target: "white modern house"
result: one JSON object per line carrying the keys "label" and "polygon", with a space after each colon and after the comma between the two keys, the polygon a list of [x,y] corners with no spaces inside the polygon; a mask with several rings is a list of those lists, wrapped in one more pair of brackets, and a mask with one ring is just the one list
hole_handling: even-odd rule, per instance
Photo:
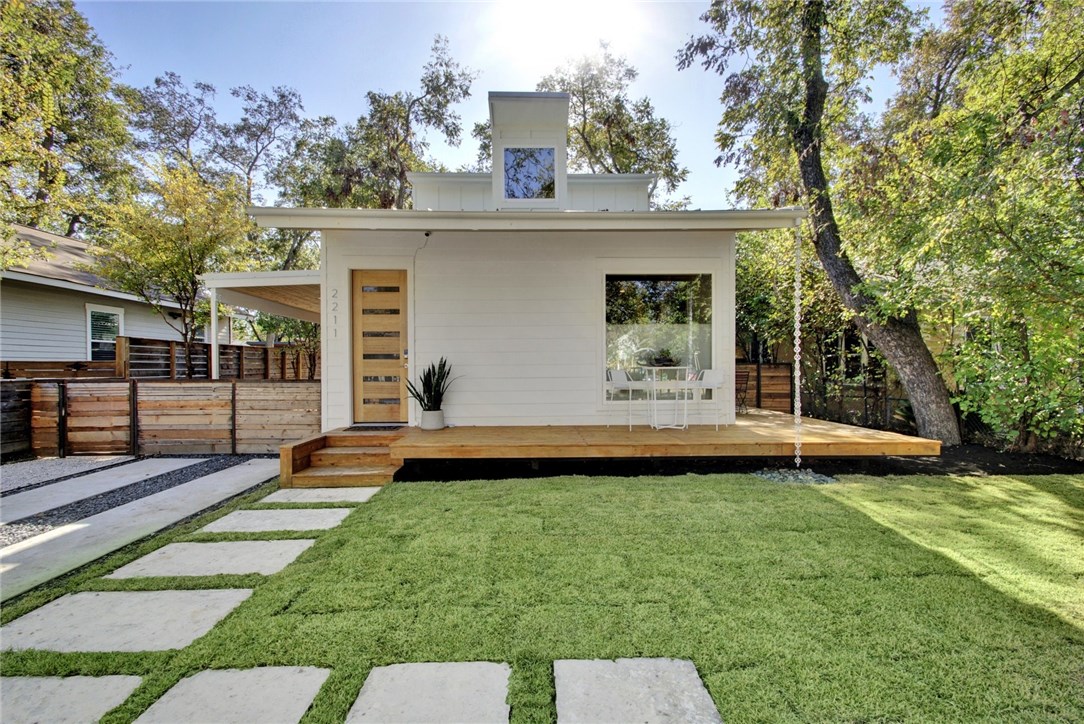
{"label": "white modern house", "polygon": [[41,252],[26,266],[0,270],[0,361],[88,361],[111,360],[115,358],[117,335],[180,341],[180,335],[148,304],[138,297],[112,288],[105,280],[88,270],[94,261],[84,241],[15,224],[15,235]]}
{"label": "white modern house", "polygon": [[[662,357],[691,374],[710,368],[722,375],[721,422],[734,422],[735,301],[734,296],[735,235],[738,231],[794,227],[806,217],[803,209],[652,212],[649,206],[650,175],[575,175],[567,172],[568,95],[555,93],[490,93],[489,104],[493,135],[493,173],[412,173],[413,210],[251,208],[260,226],[319,230],[321,237],[321,269],[295,279],[239,275],[211,275],[205,280],[218,299],[242,304],[247,290],[258,290],[249,307],[271,301],[278,310],[318,316],[322,324],[322,405],[324,430],[371,422],[417,423],[419,411],[406,395],[405,381],[443,356],[452,364],[454,380],[444,405],[446,422],[454,426],[604,425],[624,418],[631,394],[614,395],[613,375],[620,370],[636,378]],[[688,422],[715,422],[716,406],[693,400]],[[646,394],[631,393],[635,415],[648,405]]]}

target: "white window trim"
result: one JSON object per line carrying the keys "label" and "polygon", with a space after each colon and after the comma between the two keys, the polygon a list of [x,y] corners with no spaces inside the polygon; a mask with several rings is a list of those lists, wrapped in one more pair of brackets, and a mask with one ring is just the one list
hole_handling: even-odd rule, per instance
{"label": "white window trim", "polygon": [[[599,258],[597,267],[596,306],[599,334],[596,347],[600,372],[596,377],[596,403],[598,412],[611,411],[620,405],[627,405],[627,402],[616,402],[607,399],[605,378],[606,364],[606,316],[605,285],[607,275],[649,274],[654,275],[677,274],[698,274],[710,276],[712,285],[712,320],[711,325],[713,365],[733,365],[733,361],[727,363],[721,359],[721,322],[723,311],[723,290],[718,286],[723,278],[723,265],[721,260],[716,258],[629,259]],[[633,401],[634,408],[647,406],[644,401]]]}
{"label": "white window trim", "polygon": [[87,361],[92,361],[92,347],[93,343],[92,336],[91,312],[104,312],[118,315],[118,336],[124,336],[124,326],[125,308],[86,303],[85,308],[86,334],[86,357]]}
{"label": "white window trim", "polygon": [[[567,182],[567,146],[562,134],[546,132],[524,133],[511,133],[507,132],[493,138],[492,175],[494,203],[497,210],[559,210],[567,208],[568,199]],[[504,152],[506,148],[555,148],[555,197],[551,199],[509,199],[504,196],[505,175],[504,170]]]}

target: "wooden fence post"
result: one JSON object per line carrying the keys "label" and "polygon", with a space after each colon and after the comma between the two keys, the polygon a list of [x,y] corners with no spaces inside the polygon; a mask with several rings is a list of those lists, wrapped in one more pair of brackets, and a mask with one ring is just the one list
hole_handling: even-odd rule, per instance
{"label": "wooden fence post", "polygon": [[237,382],[236,380],[231,383],[231,454],[237,455]]}
{"label": "wooden fence post", "polygon": [[129,413],[130,417],[129,424],[130,448],[130,454],[134,456],[138,455],[138,389],[136,380],[132,379],[129,385]]}
{"label": "wooden fence post", "polygon": [[264,347],[264,372],[263,379],[267,380],[271,380],[271,359],[272,347]]}
{"label": "wooden fence post", "polygon": [[57,453],[59,458],[65,458],[67,454],[67,387],[66,382],[61,381],[57,383],[58,387],[57,408],[58,412],[57,423]]}

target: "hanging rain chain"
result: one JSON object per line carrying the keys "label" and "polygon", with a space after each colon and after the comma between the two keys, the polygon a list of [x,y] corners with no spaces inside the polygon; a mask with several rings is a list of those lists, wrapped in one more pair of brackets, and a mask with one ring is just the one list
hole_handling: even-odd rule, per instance
{"label": "hanging rain chain", "polygon": [[794,416],[794,459],[797,470],[801,468],[801,449],[802,445],[801,432],[802,403],[801,396],[801,317],[802,313],[801,262],[802,255],[800,226],[796,223],[794,233],[794,336],[793,343],[794,351],[793,382],[794,398],[793,402]]}

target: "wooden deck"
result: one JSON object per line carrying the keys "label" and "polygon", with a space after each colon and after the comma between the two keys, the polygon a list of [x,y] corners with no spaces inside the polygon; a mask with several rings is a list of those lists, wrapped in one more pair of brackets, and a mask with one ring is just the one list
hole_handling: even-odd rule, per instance
{"label": "wooden deck", "polygon": [[[410,428],[388,446],[391,462],[396,465],[410,459],[484,459],[722,457],[792,456],[794,452],[794,427],[791,415],[757,409],[739,416],[736,424],[715,430],[715,426],[693,426],[685,430],[656,430],[646,426],[634,426],[632,430],[618,423],[613,426],[455,427],[433,432]],[[802,457],[823,457],[927,456],[940,454],[940,442],[926,439],[807,418],[802,419]]]}

